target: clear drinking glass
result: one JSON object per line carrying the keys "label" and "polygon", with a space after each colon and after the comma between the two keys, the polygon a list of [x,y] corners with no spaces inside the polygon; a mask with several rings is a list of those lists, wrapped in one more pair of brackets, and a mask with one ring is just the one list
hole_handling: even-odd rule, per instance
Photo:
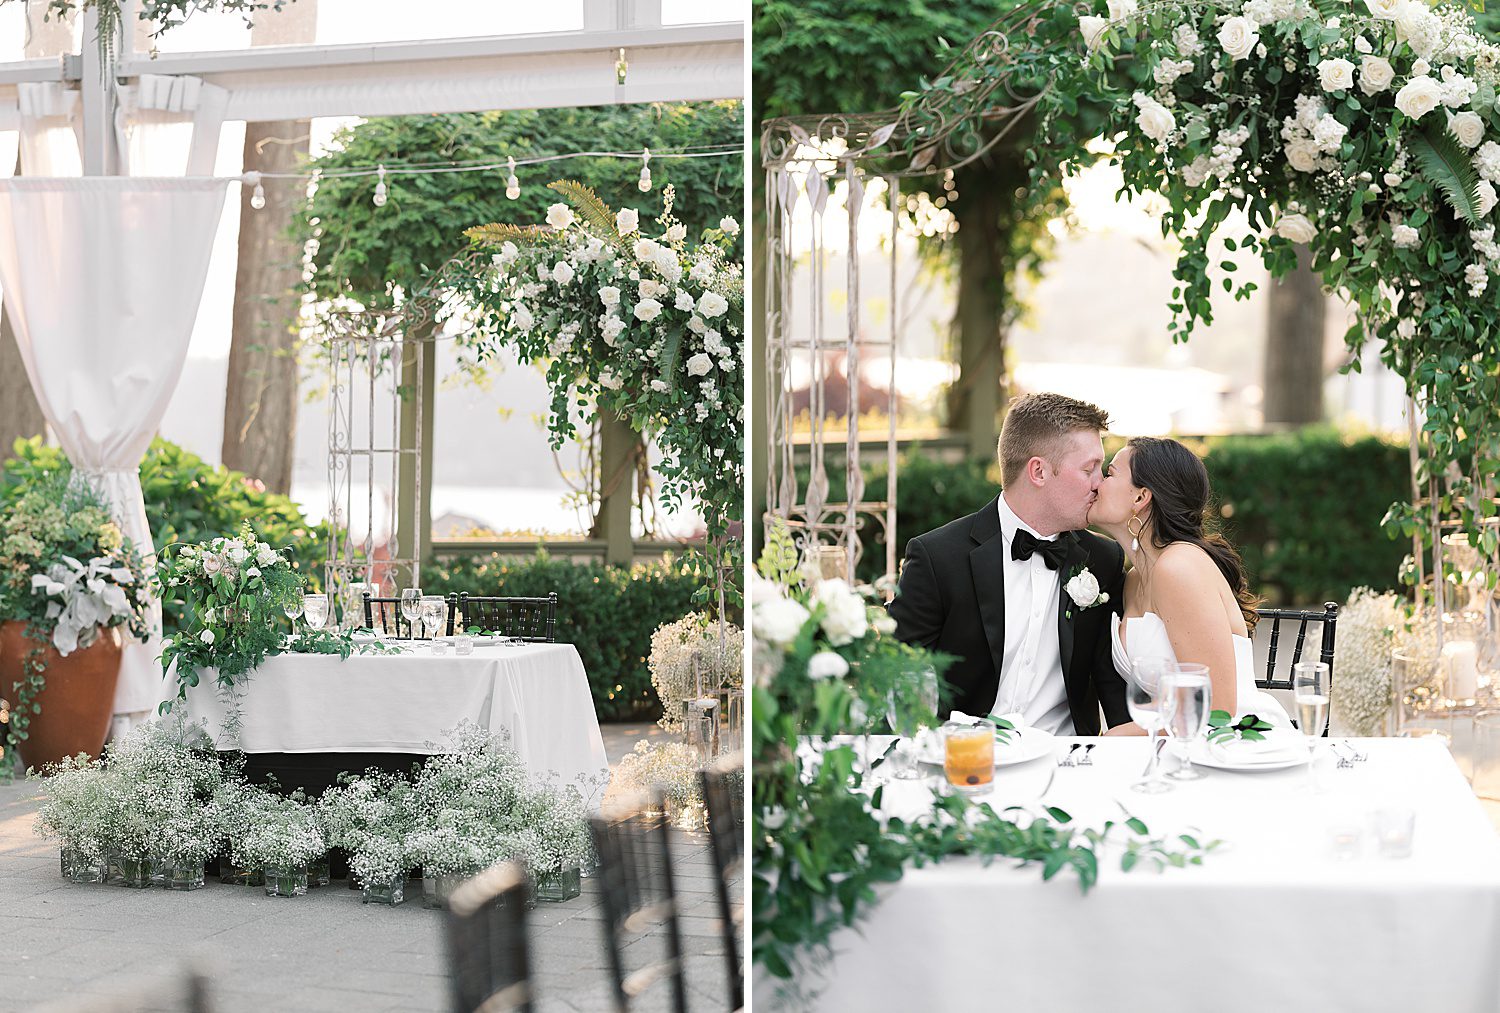
{"label": "clear drinking glass", "polygon": [[973,726],[957,723],[950,723],[944,726],[944,769],[947,780],[954,790],[969,796],[985,794],[993,789],[994,767],[994,735],[990,726]]}
{"label": "clear drinking glass", "polygon": [[1308,764],[1309,786],[1312,790],[1318,790],[1315,773],[1316,744],[1322,735],[1328,719],[1330,695],[1330,670],[1328,664],[1321,662],[1300,662],[1293,665],[1293,692],[1297,723],[1308,744],[1309,756]]}
{"label": "clear drinking glass", "polygon": [[303,609],[307,625],[313,629],[321,629],[327,620],[329,605],[327,594],[305,594],[303,598]]}
{"label": "clear drinking glass", "polygon": [[304,597],[299,596],[286,603],[283,607],[284,614],[288,617],[291,622],[293,636],[296,633],[297,619],[303,615],[304,611]]}
{"label": "clear drinking glass", "polygon": [[1176,665],[1177,671],[1163,674],[1160,685],[1161,707],[1165,727],[1172,737],[1181,743],[1181,765],[1165,776],[1175,780],[1186,781],[1201,779],[1204,775],[1193,766],[1190,755],[1192,746],[1206,729],[1210,711],[1211,689],[1207,666],[1190,663]]}
{"label": "clear drinking glass", "polygon": [[1131,789],[1152,795],[1170,790],[1173,786],[1162,778],[1159,768],[1159,754],[1155,740],[1156,732],[1165,726],[1159,700],[1160,682],[1172,663],[1165,659],[1143,658],[1132,661],[1132,678],[1127,681],[1127,705],[1132,719],[1147,732],[1151,759],[1147,773],[1139,781],[1132,783]]}
{"label": "clear drinking glass", "polygon": [[444,599],[436,597],[424,597],[421,601],[421,619],[422,625],[428,639],[434,639],[444,619],[445,603]]}
{"label": "clear drinking glass", "polygon": [[[935,670],[928,668],[916,673],[915,685],[905,691],[912,694],[909,705],[898,709],[896,691],[892,690],[887,697],[887,718],[893,733],[905,739],[913,739],[921,729],[935,725],[938,706],[938,684]],[[888,759],[893,777],[900,779],[915,779],[922,776],[918,762],[898,745]]]}
{"label": "clear drinking glass", "polygon": [[408,587],[401,590],[399,606],[400,612],[407,623],[410,637],[416,638],[416,624],[420,616],[421,611],[422,593],[420,587]]}

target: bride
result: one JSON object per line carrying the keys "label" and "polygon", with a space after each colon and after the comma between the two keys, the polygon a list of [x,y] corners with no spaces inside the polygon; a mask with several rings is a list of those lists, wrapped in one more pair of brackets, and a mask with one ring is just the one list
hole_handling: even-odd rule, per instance
{"label": "bride", "polygon": [[[1251,638],[1258,600],[1250,593],[1239,555],[1220,534],[1205,534],[1203,521],[1210,493],[1206,468],[1194,453],[1174,439],[1134,438],[1111,461],[1088,516],[1089,525],[1115,538],[1124,548],[1131,567],[1125,575],[1121,620],[1113,629],[1113,657],[1116,670],[1131,681],[1132,659],[1150,657],[1203,664],[1209,669],[1212,709],[1227,711],[1237,718],[1252,713],[1276,726],[1290,727],[1289,717],[1273,697],[1256,687]],[[1145,734],[1134,722],[1109,729],[1109,734]]]}

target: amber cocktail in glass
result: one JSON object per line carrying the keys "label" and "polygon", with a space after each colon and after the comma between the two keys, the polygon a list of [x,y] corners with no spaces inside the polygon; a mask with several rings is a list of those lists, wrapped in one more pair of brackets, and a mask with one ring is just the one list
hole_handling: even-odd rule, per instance
{"label": "amber cocktail in glass", "polygon": [[981,795],[991,790],[994,776],[994,734],[990,728],[983,726],[949,725],[944,728],[944,769],[949,784],[956,790],[967,795]]}

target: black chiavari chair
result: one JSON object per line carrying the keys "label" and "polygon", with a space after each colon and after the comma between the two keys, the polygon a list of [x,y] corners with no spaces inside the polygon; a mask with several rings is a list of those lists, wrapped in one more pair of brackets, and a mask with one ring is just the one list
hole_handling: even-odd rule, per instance
{"label": "black chiavari chair", "polygon": [[459,886],[452,894],[445,917],[445,933],[450,973],[450,995],[452,1013],[496,1013],[513,1010],[529,1013],[533,1008],[530,979],[530,962],[526,910],[529,888],[527,872],[518,863],[495,864]]}
{"label": "black chiavari chair", "polygon": [[[1256,686],[1266,690],[1293,690],[1292,666],[1304,659],[1304,652],[1311,653],[1308,641],[1309,626],[1318,625],[1317,658],[1307,658],[1328,664],[1330,684],[1333,677],[1336,632],[1339,607],[1335,602],[1326,602],[1322,610],[1307,610],[1272,608],[1260,608],[1256,611],[1261,620],[1272,622],[1264,678],[1256,678]],[[1288,631],[1295,625],[1295,641],[1291,648],[1291,656],[1284,668],[1288,674],[1284,679],[1276,677],[1278,659],[1281,655],[1281,637],[1283,633],[1283,623]],[[1326,720],[1322,735],[1329,733]]]}

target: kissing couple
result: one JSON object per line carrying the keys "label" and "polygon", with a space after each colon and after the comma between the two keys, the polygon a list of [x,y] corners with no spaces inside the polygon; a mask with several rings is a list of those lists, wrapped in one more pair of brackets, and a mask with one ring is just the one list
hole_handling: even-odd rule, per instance
{"label": "kissing couple", "polygon": [[1102,716],[1111,734],[1145,734],[1127,713],[1126,686],[1135,658],[1203,664],[1209,672],[1212,708],[1240,717],[1251,712],[1281,728],[1291,724],[1280,704],[1256,686],[1250,636],[1258,616],[1239,555],[1222,536],[1204,530],[1211,492],[1205,466],[1193,452],[1177,440],[1142,437],[1132,439],[1106,463],[1101,436],[1109,424],[1107,412],[1094,405],[1053,393],[1024,394],[1010,405],[998,444],[1003,490],[982,509],[909,540],[896,596],[889,606],[898,639],[957,657],[946,677],[954,692],[946,708],[976,715],[1022,715],[1022,724],[1060,735],[1099,735]]}

